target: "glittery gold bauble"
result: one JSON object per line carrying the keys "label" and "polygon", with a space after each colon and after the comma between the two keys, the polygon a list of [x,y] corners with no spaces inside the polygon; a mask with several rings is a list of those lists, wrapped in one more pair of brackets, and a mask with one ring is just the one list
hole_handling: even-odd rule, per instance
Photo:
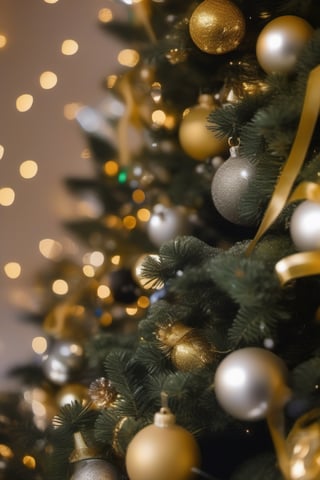
{"label": "glittery gold bauble", "polygon": [[320,411],[318,408],[307,413],[297,420],[288,436],[287,443],[287,448],[289,456],[289,471],[291,480],[318,480],[320,476]]}
{"label": "glittery gold bauble", "polygon": [[245,31],[245,20],[243,14],[235,4],[228,0],[204,0],[194,11],[190,19],[189,28],[190,34],[192,39],[199,49],[210,54],[223,54],[236,49],[244,37]]}
{"label": "glittery gold bauble", "polygon": [[227,148],[227,139],[218,137],[216,134],[208,129],[209,124],[208,119],[209,114],[217,108],[211,95],[200,95],[198,104],[188,109],[185,113],[181,122],[179,130],[179,137],[180,143],[183,149],[188,155],[196,160],[202,161],[207,159],[209,157],[219,155],[225,152]]}
{"label": "glittery gold bauble", "polygon": [[76,401],[80,403],[85,403],[88,399],[88,389],[86,386],[79,384],[75,384],[71,383],[66,385],[60,389],[56,396],[56,400],[59,406],[61,407],[65,405]]}
{"label": "glittery gold bauble", "polygon": [[114,402],[117,397],[117,393],[116,389],[112,385],[111,381],[104,377],[100,377],[91,383],[89,387],[89,396],[93,402],[93,406],[97,408],[105,408],[109,406]]}
{"label": "glittery gold bauble", "polygon": [[200,332],[194,329],[177,322],[177,323],[165,329],[160,329],[158,333],[158,337],[164,345],[169,346],[168,351],[172,362],[176,368],[182,371],[189,371],[204,367],[212,362],[214,358],[214,351],[212,347]]}
{"label": "glittery gold bauble", "polygon": [[147,426],[137,433],[129,444],[126,455],[126,462],[127,472],[130,480],[185,480],[190,479],[193,475],[192,468],[198,468],[200,464],[200,453],[199,448],[194,438],[190,432],[175,423],[175,416],[171,413],[169,409],[161,408],[160,412],[156,413],[154,420],[154,424]]}
{"label": "glittery gold bauble", "polygon": [[295,66],[299,55],[303,47],[312,36],[314,31],[310,24],[305,20],[299,17],[291,15],[284,15],[276,18],[268,23],[259,34],[256,47],[256,53],[259,64],[267,73],[275,73],[286,74],[291,72]]}

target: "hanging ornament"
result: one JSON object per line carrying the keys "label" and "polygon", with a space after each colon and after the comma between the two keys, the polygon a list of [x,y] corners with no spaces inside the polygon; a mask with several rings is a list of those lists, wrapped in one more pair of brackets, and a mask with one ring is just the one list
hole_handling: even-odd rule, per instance
{"label": "hanging ornament", "polygon": [[290,480],[318,480],[320,477],[320,465],[319,461],[320,447],[320,412],[318,408],[307,413],[297,420],[289,434],[287,440],[287,446],[289,461]]}
{"label": "hanging ornament", "polygon": [[155,246],[160,247],[165,242],[175,238],[176,236],[181,235],[188,234],[190,230],[187,213],[185,209],[181,207],[167,207],[161,204],[154,205],[154,208],[147,226],[147,232],[150,240]]}
{"label": "hanging ornament", "polygon": [[240,9],[232,2],[228,0],[205,0],[195,9],[190,18],[189,29],[192,40],[200,50],[210,54],[223,54],[231,51],[237,48],[243,39],[245,32],[245,19]]}
{"label": "hanging ornament", "polygon": [[287,372],[286,367],[282,360],[271,352],[261,348],[249,347],[235,351],[227,356],[219,365],[216,372],[214,382],[215,391],[217,399],[222,407],[231,415],[240,420],[256,420],[265,418],[271,410],[281,408],[289,398],[289,390],[286,384]]}
{"label": "hanging ornament", "polygon": [[78,402],[82,404],[87,403],[88,399],[88,389],[85,385],[79,384],[70,383],[62,387],[58,392],[56,396],[56,400],[59,407],[69,404],[73,402]]}
{"label": "hanging ornament", "polygon": [[320,250],[320,203],[307,200],[299,204],[292,215],[290,223],[290,231],[291,237],[298,250],[305,251]]}
{"label": "hanging ornament", "polygon": [[161,341],[164,346],[164,350],[170,357],[172,362],[177,369],[183,371],[189,371],[202,368],[213,362],[214,358],[214,350],[210,344],[202,334],[198,330],[186,326],[179,322],[175,323],[175,324],[159,329],[157,333],[157,338]]}
{"label": "hanging ornament", "polygon": [[121,476],[120,474],[113,465],[103,459],[98,457],[95,450],[87,446],[80,432],[76,432],[74,435],[75,444],[75,448],[71,455],[69,460],[74,466],[74,470],[70,480],[120,480]]}
{"label": "hanging ornament", "polygon": [[89,387],[89,396],[91,399],[94,407],[98,409],[105,408],[109,407],[115,401],[117,397],[117,393],[116,389],[112,385],[111,381],[104,377],[100,377],[92,382]]}
{"label": "hanging ornament", "polygon": [[108,281],[114,300],[121,303],[128,304],[132,303],[136,300],[139,295],[140,291],[138,286],[135,282],[133,278],[130,270],[126,268],[122,268],[110,272],[109,279]]}
{"label": "hanging ornament", "polygon": [[164,286],[163,282],[158,279],[150,278],[146,277],[143,273],[143,266],[148,257],[150,257],[158,263],[160,258],[159,255],[153,254],[144,254],[139,256],[135,263],[133,267],[133,276],[137,283],[145,290],[156,289],[160,290]]}
{"label": "hanging ornament", "polygon": [[84,349],[80,343],[64,340],[57,340],[53,345],[49,352],[44,355],[43,360],[43,369],[44,373],[49,380],[56,384],[61,385],[69,381],[74,375],[80,371],[84,364]]}
{"label": "hanging ornament", "polygon": [[180,125],[179,132],[179,140],[182,148],[189,156],[196,160],[202,161],[210,157],[222,154],[227,150],[227,139],[219,137],[213,132],[208,129],[208,115],[217,108],[217,104],[214,101],[211,95],[203,94],[199,96],[198,104],[186,110]]}
{"label": "hanging ornament", "polygon": [[297,60],[302,49],[312,36],[314,31],[310,24],[302,18],[291,15],[284,15],[276,18],[268,23],[259,34],[256,46],[256,53],[259,64],[266,73],[271,74],[271,73],[286,74],[290,73],[294,70]]}
{"label": "hanging ornament", "polygon": [[240,203],[241,199],[248,189],[250,181],[254,174],[254,166],[246,159],[239,155],[239,146],[230,146],[230,156],[218,169],[214,175],[211,187],[211,192],[214,205],[219,213],[231,223],[243,225],[246,223],[241,216]]}
{"label": "hanging ornament", "polygon": [[154,415],[154,423],[140,430],[134,437],[129,444],[126,454],[126,466],[128,475],[130,480],[186,480],[192,477],[192,468],[199,468],[200,460],[200,453],[199,448],[192,434],[188,431],[175,423],[175,417],[171,412],[169,408],[163,407]]}

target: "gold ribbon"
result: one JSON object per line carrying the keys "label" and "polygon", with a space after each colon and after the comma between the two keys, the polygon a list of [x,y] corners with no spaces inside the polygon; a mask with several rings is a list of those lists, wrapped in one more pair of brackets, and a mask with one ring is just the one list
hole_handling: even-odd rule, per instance
{"label": "gold ribbon", "polygon": [[314,130],[318,116],[320,107],[320,91],[319,87],[320,77],[320,64],[310,72],[307,84],[304,102],[296,136],[294,141],[288,158],[278,179],[275,189],[257,233],[249,245],[246,253],[250,254],[261,237],[277,218],[287,201],[294,182],[300,170],[305,158]]}
{"label": "gold ribbon", "polygon": [[[275,270],[282,285],[293,279],[302,277],[320,274],[320,251],[308,251],[294,254],[286,257],[277,262],[275,266]],[[296,188],[288,200],[287,204],[300,200],[307,200],[320,203],[320,184],[311,182],[301,182]]]}

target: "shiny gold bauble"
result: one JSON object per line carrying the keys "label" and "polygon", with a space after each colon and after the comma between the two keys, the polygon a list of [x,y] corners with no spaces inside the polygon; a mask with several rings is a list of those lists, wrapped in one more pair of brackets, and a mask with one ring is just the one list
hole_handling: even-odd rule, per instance
{"label": "shiny gold bauble", "polygon": [[222,154],[227,150],[227,139],[218,137],[216,134],[208,129],[209,124],[208,119],[209,114],[217,108],[213,100],[211,95],[201,95],[199,98],[199,103],[186,111],[181,122],[179,130],[179,138],[181,146],[186,153],[195,160],[203,161],[210,157]]}
{"label": "shiny gold bauble", "polygon": [[126,466],[128,475],[130,480],[185,480],[190,479],[193,475],[192,468],[198,468],[200,464],[200,453],[199,448],[194,438],[190,432],[175,423],[175,416],[167,409],[163,408],[154,416],[154,424],[148,426],[139,431],[134,437],[129,444],[126,455]]}
{"label": "shiny gold bauble", "polygon": [[75,402],[79,402],[81,404],[88,402],[88,389],[85,385],[72,383],[66,385],[60,389],[56,396],[56,400],[59,407]]}
{"label": "shiny gold bauble", "polygon": [[193,41],[201,51],[211,54],[224,54],[237,48],[243,39],[245,32],[245,19],[240,9],[235,4],[228,0],[204,0],[194,11],[190,19],[189,28],[190,34]]}
{"label": "shiny gold bauble", "polygon": [[106,408],[110,406],[116,400],[117,396],[117,392],[113,385],[111,381],[104,377],[100,377],[95,380],[90,384],[88,393],[91,400],[93,404],[93,407],[100,409],[101,408]]}
{"label": "shiny gold bauble", "polygon": [[269,74],[274,73],[283,74],[287,74],[293,71],[300,53],[303,47],[312,36],[314,31],[310,24],[305,20],[299,17],[291,15],[284,15],[276,18],[268,23],[259,34],[256,46],[256,53],[258,61],[263,70]]}
{"label": "shiny gold bauble", "polygon": [[148,257],[152,257],[156,262],[160,259],[159,255],[153,254],[141,254],[137,259],[133,267],[133,277],[139,286],[145,290],[154,289],[158,289],[163,288],[163,283],[159,279],[147,278],[143,273],[143,266]]}

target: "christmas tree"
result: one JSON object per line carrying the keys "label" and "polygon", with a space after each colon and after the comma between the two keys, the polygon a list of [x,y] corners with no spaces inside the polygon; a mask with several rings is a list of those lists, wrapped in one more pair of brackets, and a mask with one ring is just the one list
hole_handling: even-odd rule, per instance
{"label": "christmas tree", "polygon": [[74,195],[91,197],[99,206],[94,217],[68,223],[67,228],[88,246],[81,265],[64,258],[39,278],[43,290],[56,279],[69,288],[62,302],[49,288],[38,319],[42,324],[49,343],[40,362],[15,369],[24,381],[25,395],[1,396],[1,479],[74,479],[187,480],[193,478],[248,480],[292,479],[315,480],[319,478],[319,383],[320,379],[319,284],[320,262],[319,155],[320,9],[317,1],[175,0],[124,1],[129,17],[103,23],[103,28],[129,45],[122,53],[122,70],[108,77],[105,99],[100,109],[82,108],[77,117],[95,162],[96,176],[92,179],[65,179]]}

